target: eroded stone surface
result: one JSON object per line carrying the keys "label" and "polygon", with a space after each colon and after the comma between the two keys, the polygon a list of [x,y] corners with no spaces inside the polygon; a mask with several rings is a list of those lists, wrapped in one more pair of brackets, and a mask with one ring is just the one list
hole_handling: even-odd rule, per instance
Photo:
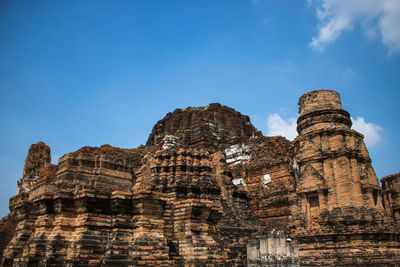
{"label": "eroded stone surface", "polygon": [[293,217],[295,222],[291,231],[299,246],[299,256],[303,264],[314,265],[318,262],[322,265],[378,264],[385,265],[399,262],[399,236],[393,227],[393,220],[384,208],[380,197],[381,189],[378,180],[372,167],[370,157],[363,141],[362,135],[350,129],[350,115],[341,108],[340,99],[336,92],[328,90],[320,90],[307,93],[299,100],[306,99],[300,107],[300,116],[298,120],[298,129],[300,134],[294,141],[294,156],[298,165],[299,178],[296,182],[297,206]]}
{"label": "eroded stone surface", "polygon": [[147,141],[147,145],[158,145],[163,143],[165,136],[172,135],[179,139],[181,144],[187,147],[196,148],[202,147],[214,151],[221,151],[229,144],[235,144],[240,143],[240,140],[246,140],[252,136],[262,136],[261,132],[256,129],[250,122],[249,117],[241,114],[233,109],[217,103],[213,103],[203,107],[190,107],[183,109],[177,109],[173,112],[168,114],[155,125]]}
{"label": "eroded stone surface", "polygon": [[381,178],[382,188],[382,193],[383,203],[385,207],[388,211],[392,217],[397,228],[400,228],[400,173],[395,174],[391,175]]}
{"label": "eroded stone surface", "polygon": [[0,222],[0,234],[4,237],[0,246],[3,266],[58,265],[169,266],[267,266],[272,264],[329,265],[394,265],[400,262],[398,215],[399,174],[383,178],[383,203],[380,198],[381,190],[361,134],[350,129],[351,123],[349,114],[342,108],[339,93],[329,90],[317,90],[306,94],[300,98],[299,136],[291,142],[282,137],[265,137],[251,125],[249,118],[230,108],[216,103],[197,108],[178,109],[168,114],[154,126],[146,145],[131,150],[104,145],[100,147],[84,147],[60,158],[57,166],[51,164],[49,147],[42,142],[32,145],[28,153],[16,195],[10,199],[10,215]]}

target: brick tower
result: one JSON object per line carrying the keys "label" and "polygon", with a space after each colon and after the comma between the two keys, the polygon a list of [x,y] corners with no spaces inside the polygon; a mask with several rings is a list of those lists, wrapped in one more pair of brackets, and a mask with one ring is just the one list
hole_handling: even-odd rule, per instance
{"label": "brick tower", "polygon": [[397,229],[400,229],[400,173],[395,174],[391,175],[381,178],[382,187],[383,191],[382,192],[382,196],[384,205],[390,214],[395,224]]}
{"label": "brick tower", "polygon": [[[371,160],[363,140],[363,135],[351,129],[351,122],[349,113],[342,108],[339,94],[331,90],[316,90],[304,94],[299,101],[300,116],[297,122],[297,128],[299,135],[295,141],[296,150],[294,162],[298,199],[297,227],[295,231],[298,239],[301,262],[305,263],[310,262],[315,263],[317,258],[323,264],[385,264],[389,259],[393,263],[393,257],[399,257],[398,243],[392,243],[388,240],[396,239],[399,235],[394,235],[390,217],[385,212],[380,196],[381,189],[376,175],[371,165]],[[387,238],[383,242],[378,233],[393,234],[393,239]],[[390,246],[397,246],[397,250],[390,250]]]}

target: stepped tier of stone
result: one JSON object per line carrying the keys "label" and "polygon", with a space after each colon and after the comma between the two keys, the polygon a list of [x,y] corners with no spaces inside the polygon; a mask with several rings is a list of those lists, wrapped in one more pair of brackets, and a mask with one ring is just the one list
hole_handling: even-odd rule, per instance
{"label": "stepped tier of stone", "polygon": [[50,148],[42,142],[32,145],[29,150],[16,195],[10,199],[10,214],[0,222],[0,258],[2,266],[265,266],[280,264],[301,265],[370,265],[395,266],[400,264],[399,189],[399,174],[382,178],[383,192],[374,171],[362,135],[352,130],[349,114],[342,108],[339,93],[329,90],[318,90],[305,94],[299,101],[298,137],[292,142],[282,137],[264,137],[250,122],[249,118],[230,108],[219,104],[211,104],[205,107],[178,109],[168,114],[154,126],[146,145],[138,148],[125,149],[104,145],[100,147],[85,147],[61,157],[57,165],[51,164]]}
{"label": "stepped tier of stone", "polygon": [[173,113],[169,113],[155,125],[147,141],[147,145],[154,145],[165,144],[165,137],[170,138],[176,138],[177,143],[185,147],[200,147],[215,151],[216,150],[221,150],[221,147],[225,148],[227,144],[234,144],[245,141],[252,136],[262,136],[261,132],[256,129],[250,122],[249,117],[241,114],[233,109],[227,107],[217,103],[213,103],[203,107],[189,107],[185,109],[176,109]]}
{"label": "stepped tier of stone", "polygon": [[10,214],[6,216],[0,221],[0,237],[1,235],[0,244],[0,262],[2,259],[2,253],[7,246],[10,241],[15,233],[16,223],[16,218],[12,215]]}
{"label": "stepped tier of stone", "polygon": [[351,129],[350,115],[342,109],[339,94],[330,90],[320,90],[307,93],[300,98],[300,116],[298,120],[298,129],[300,134],[294,141],[295,152],[294,157],[298,166],[298,174],[295,178],[298,205],[294,218],[299,221],[293,226],[292,232],[299,245],[299,253],[303,263],[313,265],[318,261],[328,264],[338,265],[353,264],[379,264],[386,265],[392,263],[395,258],[399,259],[399,235],[394,231],[392,217],[385,211],[380,197],[381,189],[378,180],[372,167],[370,157],[363,141],[363,136]]}

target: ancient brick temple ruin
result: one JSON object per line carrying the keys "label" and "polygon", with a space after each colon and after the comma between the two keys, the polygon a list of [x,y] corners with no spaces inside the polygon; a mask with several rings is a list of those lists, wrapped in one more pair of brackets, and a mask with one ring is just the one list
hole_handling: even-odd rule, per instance
{"label": "ancient brick temple ruin", "polygon": [[40,141],[30,147],[16,195],[10,199],[10,214],[0,222],[0,261],[3,266],[213,266],[315,266],[319,265],[400,266],[400,174],[383,178],[381,189],[361,134],[351,129],[350,115],[342,108],[339,93],[329,90],[318,90],[304,94],[299,101],[300,115],[297,122],[298,137],[292,142],[282,137],[265,137],[251,124],[249,118],[230,108],[219,104],[211,104],[205,107],[178,109],[168,114],[154,126],[145,146],[132,149],[125,149],[104,145],[100,147],[85,147],[61,157],[57,165],[51,165],[50,148]]}

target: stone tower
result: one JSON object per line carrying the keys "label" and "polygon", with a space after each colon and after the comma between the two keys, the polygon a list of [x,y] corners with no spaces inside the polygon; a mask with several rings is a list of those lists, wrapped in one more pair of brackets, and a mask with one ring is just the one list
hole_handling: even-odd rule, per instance
{"label": "stone tower", "polygon": [[[370,255],[368,261],[373,259],[374,263],[385,263],[385,257],[391,257],[382,251],[373,255],[378,246],[380,250],[389,244],[380,244],[378,235],[379,231],[391,232],[390,218],[386,214],[380,196],[380,186],[376,175],[371,165],[371,160],[363,140],[363,135],[351,129],[351,122],[349,113],[342,108],[339,94],[331,90],[316,90],[304,94],[299,101],[300,116],[297,122],[297,128],[299,135],[295,141],[296,150],[294,162],[296,177],[298,200],[298,238],[304,264],[309,259],[321,258],[321,262],[325,264],[360,264],[361,250]],[[327,242],[333,246],[326,246]]]}
{"label": "stone tower", "polygon": [[363,140],[363,135],[351,129],[351,122],[349,113],[342,108],[339,93],[329,90],[316,90],[303,95],[300,99],[300,115],[297,128],[299,134],[297,159],[301,167],[301,176],[308,179],[301,179],[298,188],[298,193],[303,194],[304,206],[310,205],[310,210],[319,205],[322,210],[328,207],[332,209],[338,208],[363,207],[379,212],[383,212],[383,206],[379,197],[380,191],[379,183],[371,164],[371,160]]}
{"label": "stone tower", "polygon": [[28,191],[39,182],[43,182],[43,180],[47,180],[51,179],[56,176],[57,167],[51,164],[51,160],[50,147],[42,142],[37,142],[36,144],[32,144],[30,147],[25,161],[22,178],[18,180],[17,193],[27,192]]}
{"label": "stone tower", "polygon": [[392,218],[397,228],[400,229],[400,173],[395,174],[391,175],[381,178],[382,188],[382,196],[385,207],[391,215]]}

